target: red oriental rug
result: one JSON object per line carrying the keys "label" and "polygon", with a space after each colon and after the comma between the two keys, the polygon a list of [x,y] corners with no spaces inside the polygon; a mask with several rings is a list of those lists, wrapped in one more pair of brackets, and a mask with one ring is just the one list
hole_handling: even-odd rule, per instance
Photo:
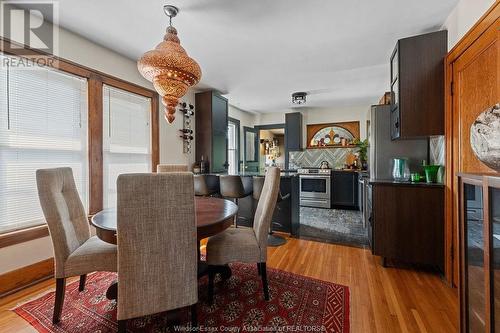
{"label": "red oriental rug", "polygon": [[[240,264],[231,264],[233,274],[229,280],[223,282],[216,279],[214,304],[210,307],[207,303],[207,278],[201,279],[199,287],[200,299],[198,305],[199,330],[210,332],[340,332],[345,333],[349,332],[349,291],[348,287],[306,277],[279,270],[268,268],[268,278],[270,290],[270,302],[264,301],[261,280],[257,273],[256,265]],[[54,291],[13,309],[16,313],[27,321],[40,332],[62,333],[77,332],[117,332],[116,303],[106,299],[105,293],[109,285],[116,280],[116,274],[99,272],[88,276],[85,291],[78,293],[78,281],[67,285],[65,301],[60,323],[54,326],[51,321],[54,301]],[[178,325],[169,321],[167,326],[166,313],[128,321],[128,332],[167,332],[194,331],[188,325],[189,312],[185,311],[177,316]]]}

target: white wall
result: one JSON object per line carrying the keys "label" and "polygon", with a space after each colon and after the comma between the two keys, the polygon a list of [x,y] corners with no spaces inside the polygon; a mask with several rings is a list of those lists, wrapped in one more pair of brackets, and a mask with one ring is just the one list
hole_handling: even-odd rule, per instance
{"label": "white wall", "polygon": [[448,29],[448,47],[450,51],[457,43],[479,19],[495,2],[495,0],[461,0],[452,11],[443,25],[443,29]]}
{"label": "white wall", "polygon": [[[111,50],[96,44],[78,35],[63,29],[59,29],[59,56],[68,60],[139,85],[152,89],[152,84],[144,79],[138,72],[135,61],[125,57]],[[0,274],[26,266],[53,257],[52,246],[49,236],[31,241],[0,249]],[[160,102],[160,163],[187,163],[191,165],[194,161],[194,153],[187,155],[183,153],[183,146],[178,129],[182,129],[182,113],[178,113],[173,124],[167,124],[163,116],[163,107]],[[194,105],[194,93],[191,89],[183,100]],[[194,118],[192,122],[194,128]]]}

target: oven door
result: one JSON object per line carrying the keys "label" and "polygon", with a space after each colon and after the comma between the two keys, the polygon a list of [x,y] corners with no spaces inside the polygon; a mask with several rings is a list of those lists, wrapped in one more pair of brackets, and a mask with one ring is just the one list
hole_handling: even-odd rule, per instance
{"label": "oven door", "polygon": [[300,175],[300,204],[303,206],[331,208],[331,183],[330,176],[306,175]]}
{"label": "oven door", "polygon": [[302,197],[322,199],[330,199],[330,186],[331,188],[330,180],[330,176],[303,175],[300,175],[300,196]]}

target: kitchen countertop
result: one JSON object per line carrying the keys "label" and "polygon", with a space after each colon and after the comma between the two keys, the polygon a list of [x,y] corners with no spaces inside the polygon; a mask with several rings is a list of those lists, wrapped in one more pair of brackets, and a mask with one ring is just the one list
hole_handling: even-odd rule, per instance
{"label": "kitchen countertop", "polygon": [[440,188],[444,187],[444,184],[440,183],[434,183],[418,182],[414,182],[406,181],[406,182],[390,180],[370,179],[369,183],[372,185],[381,184],[399,186],[406,186],[427,187],[440,187]]}
{"label": "kitchen countertop", "polygon": [[[236,174],[242,177],[248,177],[259,176],[264,177],[266,173],[258,172],[241,171]],[[284,178],[288,178],[296,176],[298,174],[295,172],[281,172],[280,175],[280,177]],[[226,175],[228,174],[220,173],[209,173],[209,175],[221,176],[222,175]]]}

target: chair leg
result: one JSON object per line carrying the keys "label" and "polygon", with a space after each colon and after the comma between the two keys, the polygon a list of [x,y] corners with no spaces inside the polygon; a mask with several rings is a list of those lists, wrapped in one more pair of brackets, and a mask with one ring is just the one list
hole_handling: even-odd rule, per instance
{"label": "chair leg", "polygon": [[208,301],[210,305],[212,305],[214,301],[214,283],[215,273],[213,269],[214,268],[209,267],[208,280]]}
{"label": "chair leg", "polygon": [[197,328],[198,326],[197,309],[197,305],[196,303],[191,306],[191,324],[193,328]]}
{"label": "chair leg", "polygon": [[[238,214],[237,212],[234,218],[234,223],[236,229],[238,226]],[[235,203],[237,207],[238,205],[238,198],[235,198]]]}
{"label": "chair leg", "polygon": [[53,324],[57,324],[60,320],[60,316],[62,311],[64,301],[65,293],[66,279],[64,278],[56,278],[56,286],[55,301],[53,317]]}
{"label": "chair leg", "polygon": [[126,333],[126,325],[127,321],[125,320],[118,320],[118,333]]}
{"label": "chair leg", "polygon": [[257,265],[258,275],[261,276],[261,268],[260,263],[257,263]]}
{"label": "chair leg", "polygon": [[269,291],[267,278],[267,274],[266,263],[264,262],[262,263],[260,263],[260,267],[262,282],[263,283],[264,299],[267,301],[269,301]]}
{"label": "chair leg", "polygon": [[83,290],[85,289],[86,277],[87,277],[86,274],[80,276],[79,287],[79,292],[85,291]]}

